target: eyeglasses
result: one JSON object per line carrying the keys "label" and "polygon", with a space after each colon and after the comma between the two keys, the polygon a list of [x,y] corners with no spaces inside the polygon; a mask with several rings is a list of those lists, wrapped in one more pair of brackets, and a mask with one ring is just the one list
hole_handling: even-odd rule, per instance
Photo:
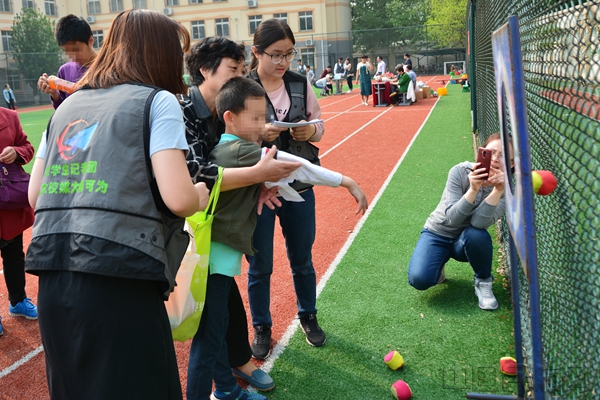
{"label": "eyeglasses", "polygon": [[[494,158],[498,160],[501,160],[503,156],[503,152],[502,151],[498,151],[494,149],[492,152],[492,158]],[[514,159],[511,159],[510,162],[513,163],[514,161]]]}
{"label": "eyeglasses", "polygon": [[285,54],[267,54],[269,53],[263,51],[263,53],[270,57],[273,64],[279,64],[283,61],[284,57],[288,63],[289,62],[293,61],[293,60],[297,54],[297,50],[293,48],[292,52]]}

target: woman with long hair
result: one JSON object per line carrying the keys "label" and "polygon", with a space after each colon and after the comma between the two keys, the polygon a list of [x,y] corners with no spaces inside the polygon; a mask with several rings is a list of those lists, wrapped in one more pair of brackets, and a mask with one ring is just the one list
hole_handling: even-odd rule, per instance
{"label": "woman with long hair", "polygon": [[186,143],[182,113],[175,95],[185,93],[187,88],[182,79],[184,52],[189,50],[190,36],[182,25],[155,11],[136,9],[122,12],[114,19],[100,52],[79,84],[83,88],[70,95],[55,112],[38,151],[31,178],[29,198],[37,212],[26,262],[27,271],[39,276],[38,306],[40,331],[45,354],[48,385],[51,399],[183,399],[171,331],[164,301],[173,286],[174,277],[189,238],[182,230],[185,217],[205,208],[209,198],[205,183],[192,184],[185,162]]}
{"label": "woman with long hair", "polygon": [[[269,355],[272,321],[270,310],[270,281],[273,268],[273,246],[275,221],[278,216],[285,240],[297,298],[298,315],[308,343],[318,347],[325,343],[325,334],[316,321],[316,276],[312,260],[312,247],[315,237],[315,199],[312,186],[296,181],[291,185],[305,201],[295,202],[280,198],[282,205],[273,210],[264,208],[259,216],[252,243],[257,253],[249,259],[248,292],[253,325],[255,332],[251,347],[254,358],[263,359]],[[267,119],[262,137],[262,146],[276,144],[277,148],[300,156],[314,163],[319,163],[318,150],[312,143],[320,141],[324,131],[323,121],[289,129],[278,127],[271,123],[276,120],[289,122],[312,121],[320,118],[321,111],[315,95],[306,77],[288,69],[297,55],[294,36],[287,22],[271,19],[261,23],[255,31],[252,52],[249,77],[262,85],[266,92],[267,108]]]}

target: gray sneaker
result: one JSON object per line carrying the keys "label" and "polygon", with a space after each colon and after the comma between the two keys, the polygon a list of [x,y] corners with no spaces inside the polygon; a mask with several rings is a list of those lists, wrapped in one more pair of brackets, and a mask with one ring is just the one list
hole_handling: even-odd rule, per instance
{"label": "gray sneaker", "polygon": [[475,293],[477,296],[479,301],[478,304],[481,309],[486,310],[494,310],[498,308],[498,303],[493,293],[492,288],[492,277],[482,280],[475,277]]}

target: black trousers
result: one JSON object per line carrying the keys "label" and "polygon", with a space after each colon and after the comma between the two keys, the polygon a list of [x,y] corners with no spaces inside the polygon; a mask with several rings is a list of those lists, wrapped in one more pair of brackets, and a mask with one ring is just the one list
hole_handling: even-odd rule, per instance
{"label": "black trousers", "polygon": [[165,400],[183,400],[174,347],[169,322],[158,282],[105,276],[88,273],[65,271],[39,271],[39,291],[38,304],[39,324],[46,362],[46,373],[51,400],[93,399],[100,400],[113,400],[117,399],[138,400],[156,399]]}
{"label": "black trousers", "polygon": [[25,285],[26,281],[24,269],[25,264],[23,248],[23,234],[21,234],[9,241],[0,240],[0,250],[3,263],[4,276],[8,292],[8,297],[10,302],[13,306],[20,302],[26,298]]}

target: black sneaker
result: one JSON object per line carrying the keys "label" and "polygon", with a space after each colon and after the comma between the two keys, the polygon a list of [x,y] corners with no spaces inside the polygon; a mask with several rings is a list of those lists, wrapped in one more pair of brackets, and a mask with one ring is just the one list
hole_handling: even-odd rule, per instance
{"label": "black sneaker", "polygon": [[319,325],[317,321],[316,314],[308,314],[300,319],[300,323],[303,330],[306,336],[306,341],[312,346],[319,347],[325,344],[326,339],[325,334]]}
{"label": "black sneaker", "polygon": [[270,347],[271,337],[271,328],[266,325],[260,325],[254,327],[254,338],[251,345],[252,356],[256,359],[263,360],[269,356],[271,351]]}

